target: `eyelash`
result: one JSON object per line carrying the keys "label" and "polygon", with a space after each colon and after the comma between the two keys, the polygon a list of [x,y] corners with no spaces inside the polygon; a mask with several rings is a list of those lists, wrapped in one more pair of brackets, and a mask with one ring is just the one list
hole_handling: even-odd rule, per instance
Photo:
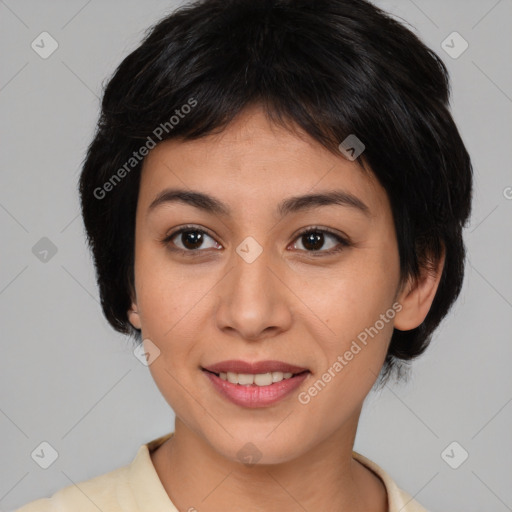
{"label": "eyelash", "polygon": [[[317,251],[308,251],[300,250],[313,257],[325,257],[339,252],[352,245],[350,241],[330,229],[313,226],[314,227],[307,228],[297,234],[294,241],[305,235],[312,233],[326,233],[334,238],[340,244],[337,248],[326,251],[319,250]],[[189,257],[194,257],[199,256],[205,251],[200,249],[192,250],[186,250],[179,248],[171,247],[171,241],[175,236],[185,232],[197,232],[205,234],[214,239],[214,237],[209,232],[194,225],[188,225],[182,227],[165,237],[161,242],[165,246],[172,251]]]}

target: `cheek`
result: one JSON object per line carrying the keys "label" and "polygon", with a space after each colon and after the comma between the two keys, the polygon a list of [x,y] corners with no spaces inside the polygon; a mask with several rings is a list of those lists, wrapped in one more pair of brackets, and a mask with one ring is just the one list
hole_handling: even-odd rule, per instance
{"label": "cheek", "polygon": [[319,313],[319,317],[334,331],[335,335],[354,336],[361,330],[374,324],[392,305],[398,279],[392,265],[384,265],[372,258],[354,257],[351,262],[326,278],[313,280],[307,285],[307,298],[312,310]]}
{"label": "cheek", "polygon": [[333,428],[352,414],[362,402],[373,386],[382,368],[393,331],[393,319],[397,311],[393,307],[393,286],[376,286],[372,279],[367,282],[361,277],[347,276],[329,287],[322,300],[318,294],[317,310],[324,313],[320,317],[326,321],[311,333],[317,344],[316,355],[321,362],[318,366],[314,379],[299,400],[311,414],[317,417],[330,418],[324,428]]}
{"label": "cheek", "polygon": [[192,271],[193,266],[179,266],[175,264],[165,255],[165,251],[148,248],[140,250],[137,255],[135,269],[137,292],[137,298],[143,330],[146,336],[152,337],[165,343],[174,336],[176,332],[184,333],[198,322],[197,314],[201,309],[201,302],[207,292],[214,284],[213,276],[206,272]]}
{"label": "cheek", "polygon": [[316,281],[316,285],[311,284],[308,293],[311,310],[319,312],[318,317],[323,321],[309,324],[318,325],[311,334],[321,346],[323,354],[321,371],[335,372],[337,377],[333,381],[344,381],[344,386],[354,381],[358,382],[363,381],[371,387],[371,380],[377,377],[385,357],[393,330],[393,322],[398,306],[393,304],[398,269],[393,267],[393,262],[380,261],[376,258],[361,257],[352,259],[351,264],[341,269],[337,276],[328,280]]}

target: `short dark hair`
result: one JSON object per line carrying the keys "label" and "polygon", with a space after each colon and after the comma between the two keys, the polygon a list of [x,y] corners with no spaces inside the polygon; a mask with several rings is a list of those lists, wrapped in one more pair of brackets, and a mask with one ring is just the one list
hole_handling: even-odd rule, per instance
{"label": "short dark hair", "polygon": [[445,263],[438,289],[426,319],[417,328],[407,331],[394,330],[381,375],[382,382],[427,348],[433,332],[459,295],[464,277],[465,249],[462,233],[471,211],[473,173],[470,158],[449,111],[449,77],[444,63],[412,31],[372,4],[363,0],[199,0],[178,9],[149,28],[141,45],[123,60],[105,87],[99,121],[85,159],[79,183],[82,213],[90,248],[93,254],[103,313],[113,328],[142,342],[140,331],[132,327],[127,317],[134,291],[134,229],[143,151],[161,140],[176,138],[190,140],[222,131],[242,110],[254,104],[262,107],[270,120],[292,130],[297,126],[332,152],[340,155],[339,143],[352,133],[365,144],[365,151],[358,159],[363,172],[372,172],[389,195],[400,255],[401,282],[418,277],[421,269],[432,269],[445,249]]}

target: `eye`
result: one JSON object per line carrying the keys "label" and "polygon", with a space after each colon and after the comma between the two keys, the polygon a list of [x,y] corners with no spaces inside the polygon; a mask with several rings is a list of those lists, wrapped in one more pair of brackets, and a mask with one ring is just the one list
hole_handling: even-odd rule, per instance
{"label": "eye", "polygon": [[[198,253],[200,248],[206,249],[209,248],[220,249],[221,247],[205,230],[192,226],[185,226],[167,236],[162,242],[171,250],[189,254]],[[209,247],[204,245],[209,238],[212,242]]]}
{"label": "eye", "polygon": [[[302,231],[295,240],[299,241],[292,244],[293,248],[305,251],[314,257],[321,256],[327,256],[339,252],[352,244],[347,239],[336,233],[326,228],[312,227]],[[200,254],[202,249],[212,248],[218,250],[223,248],[205,230],[194,226],[184,226],[166,236],[162,243],[172,251],[178,252],[190,256],[195,256]],[[331,248],[327,250],[321,250],[329,238],[331,241]],[[207,240],[211,240],[210,245],[204,245]]]}
{"label": "eye", "polygon": [[[294,242],[294,246],[301,245],[305,249],[298,248],[304,250],[314,256],[324,256],[339,252],[350,245],[349,241],[343,237],[325,228],[312,227],[302,231],[296,239],[300,243]],[[330,250],[320,250],[324,245],[327,238],[336,241]]]}

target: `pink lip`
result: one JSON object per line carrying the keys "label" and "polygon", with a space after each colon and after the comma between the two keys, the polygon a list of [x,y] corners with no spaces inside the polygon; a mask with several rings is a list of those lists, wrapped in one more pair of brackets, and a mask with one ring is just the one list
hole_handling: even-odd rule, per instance
{"label": "pink lip", "polygon": [[216,373],[225,373],[229,372],[238,373],[253,374],[275,372],[279,371],[284,373],[288,372],[293,373],[299,373],[308,369],[293,365],[280,361],[272,360],[268,360],[251,363],[240,360],[228,360],[203,367],[203,369]]}
{"label": "pink lip", "polygon": [[[215,374],[203,369],[203,373],[207,376],[214,387],[220,394],[236,405],[252,408],[263,407],[271,405],[277,402],[299,387],[311,372],[306,371],[295,376],[267,386],[245,385],[234,384],[223,380]],[[266,372],[257,372],[261,374]]]}

